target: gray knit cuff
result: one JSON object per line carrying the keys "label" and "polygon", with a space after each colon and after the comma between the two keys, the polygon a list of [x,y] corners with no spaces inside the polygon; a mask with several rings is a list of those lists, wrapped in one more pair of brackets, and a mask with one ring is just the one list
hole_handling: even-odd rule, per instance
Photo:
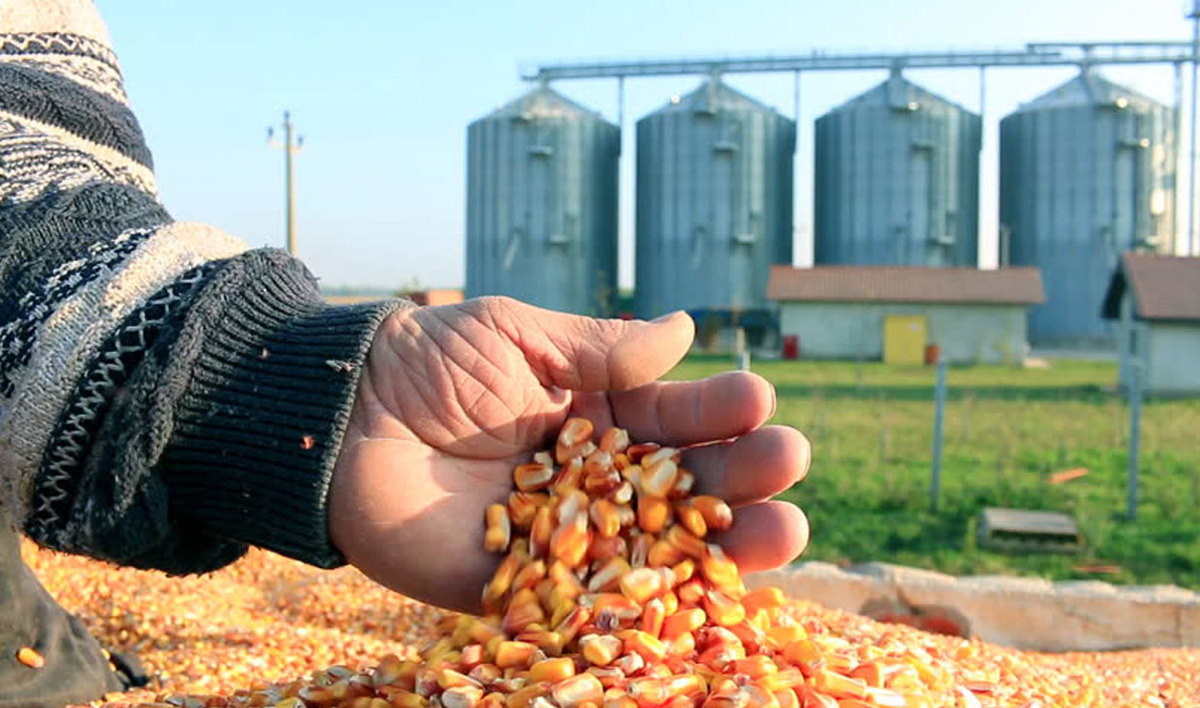
{"label": "gray knit cuff", "polygon": [[320,567],[335,567],[346,562],[328,538],[327,493],[369,346],[379,324],[401,304],[395,300],[352,306],[329,306],[320,299],[311,276],[298,265],[268,270],[227,301],[218,322],[209,323],[186,390],[175,409],[175,426],[162,463],[172,515],[217,537],[262,547]]}

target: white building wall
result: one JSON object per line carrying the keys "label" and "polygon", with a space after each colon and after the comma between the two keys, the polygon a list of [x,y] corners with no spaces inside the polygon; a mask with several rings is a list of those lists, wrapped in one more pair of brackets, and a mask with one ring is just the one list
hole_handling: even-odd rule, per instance
{"label": "white building wall", "polygon": [[1015,363],[1023,360],[1026,346],[1026,307],[1014,305],[968,305],[781,302],[780,307],[781,335],[799,335],[801,358],[856,359],[876,360],[882,358],[884,317],[892,315],[925,315],[928,323],[929,343],[940,345],[943,359],[952,363]]}
{"label": "white building wall", "polygon": [[1148,384],[1149,392],[1175,394],[1200,394],[1200,324],[1177,324],[1153,322],[1149,324],[1150,340],[1149,356],[1150,360]]}

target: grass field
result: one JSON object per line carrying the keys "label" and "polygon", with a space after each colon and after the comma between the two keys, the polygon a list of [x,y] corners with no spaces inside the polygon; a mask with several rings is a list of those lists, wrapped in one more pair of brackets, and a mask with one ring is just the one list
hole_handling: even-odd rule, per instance
{"label": "grass field", "polygon": [[[1045,370],[985,366],[949,369],[940,512],[931,514],[929,497],[932,438],[934,372],[931,368],[848,363],[756,361],[753,369],[776,385],[779,401],[774,422],[802,429],[814,444],[814,460],[809,479],[782,495],[806,509],[812,525],[812,543],[804,558],[842,563],[881,560],[960,574],[1002,573],[1064,579],[1102,579],[1118,583],[1170,583],[1200,589],[1200,400],[1148,400],[1143,407],[1141,490],[1137,521],[1125,520],[1128,408],[1112,391],[1118,374],[1114,362],[1055,361]],[[1088,541],[1086,552],[1074,555],[997,553],[976,547],[975,518],[987,506],[1056,510],[1071,514]],[[695,356],[678,365],[671,378],[691,379],[732,368],[729,357]],[[1089,475],[1056,486],[1045,482],[1049,474],[1077,467],[1087,467]],[[1115,566],[1098,572],[1085,566]]]}

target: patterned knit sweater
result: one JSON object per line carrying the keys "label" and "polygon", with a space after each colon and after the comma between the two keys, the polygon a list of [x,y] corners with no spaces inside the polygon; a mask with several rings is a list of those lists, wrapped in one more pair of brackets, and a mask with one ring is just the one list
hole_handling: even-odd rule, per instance
{"label": "patterned knit sweater", "polygon": [[151,157],[129,105],[107,33],[90,0],[0,0],[0,513],[42,545],[126,564],[181,573],[205,571],[229,563],[251,543],[327,568],[343,561],[328,539],[325,510],[329,480],[373,331],[397,303],[335,308],[322,303],[314,279],[299,262],[276,250],[249,250],[242,242],[206,225],[174,222],[157,200]]}

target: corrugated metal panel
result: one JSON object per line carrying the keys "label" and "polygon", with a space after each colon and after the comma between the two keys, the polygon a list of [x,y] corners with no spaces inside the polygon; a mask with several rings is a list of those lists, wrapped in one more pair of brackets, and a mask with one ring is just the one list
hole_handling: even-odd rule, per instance
{"label": "corrugated metal panel", "polygon": [[539,87],[468,126],[466,296],[507,295],[542,307],[584,314],[606,315],[614,313],[617,290],[617,177],[620,138],[618,128],[547,87]]}
{"label": "corrugated metal panel", "polygon": [[1109,281],[1121,253],[1131,250],[1172,250],[1174,241],[1175,143],[1173,109],[1087,72],[1018,109],[1000,122],[1000,217],[1002,234],[1011,240],[1011,264],[1037,266],[1042,272],[1048,302],[1031,310],[1028,337],[1033,344],[1045,346],[1109,346],[1113,340],[1113,325],[1101,318],[1101,308]]}
{"label": "corrugated metal panel", "polygon": [[637,121],[636,242],[635,310],[640,317],[654,317],[673,310],[704,308],[763,308],[770,265],[792,263],[792,162],[795,145],[795,124],[773,110],[713,79],[688,95]]}
{"label": "corrugated metal panel", "polygon": [[978,191],[981,118],[895,74],[886,81],[820,117],[815,123],[815,247],[814,262],[819,265],[904,265],[976,267],[978,259]]}

